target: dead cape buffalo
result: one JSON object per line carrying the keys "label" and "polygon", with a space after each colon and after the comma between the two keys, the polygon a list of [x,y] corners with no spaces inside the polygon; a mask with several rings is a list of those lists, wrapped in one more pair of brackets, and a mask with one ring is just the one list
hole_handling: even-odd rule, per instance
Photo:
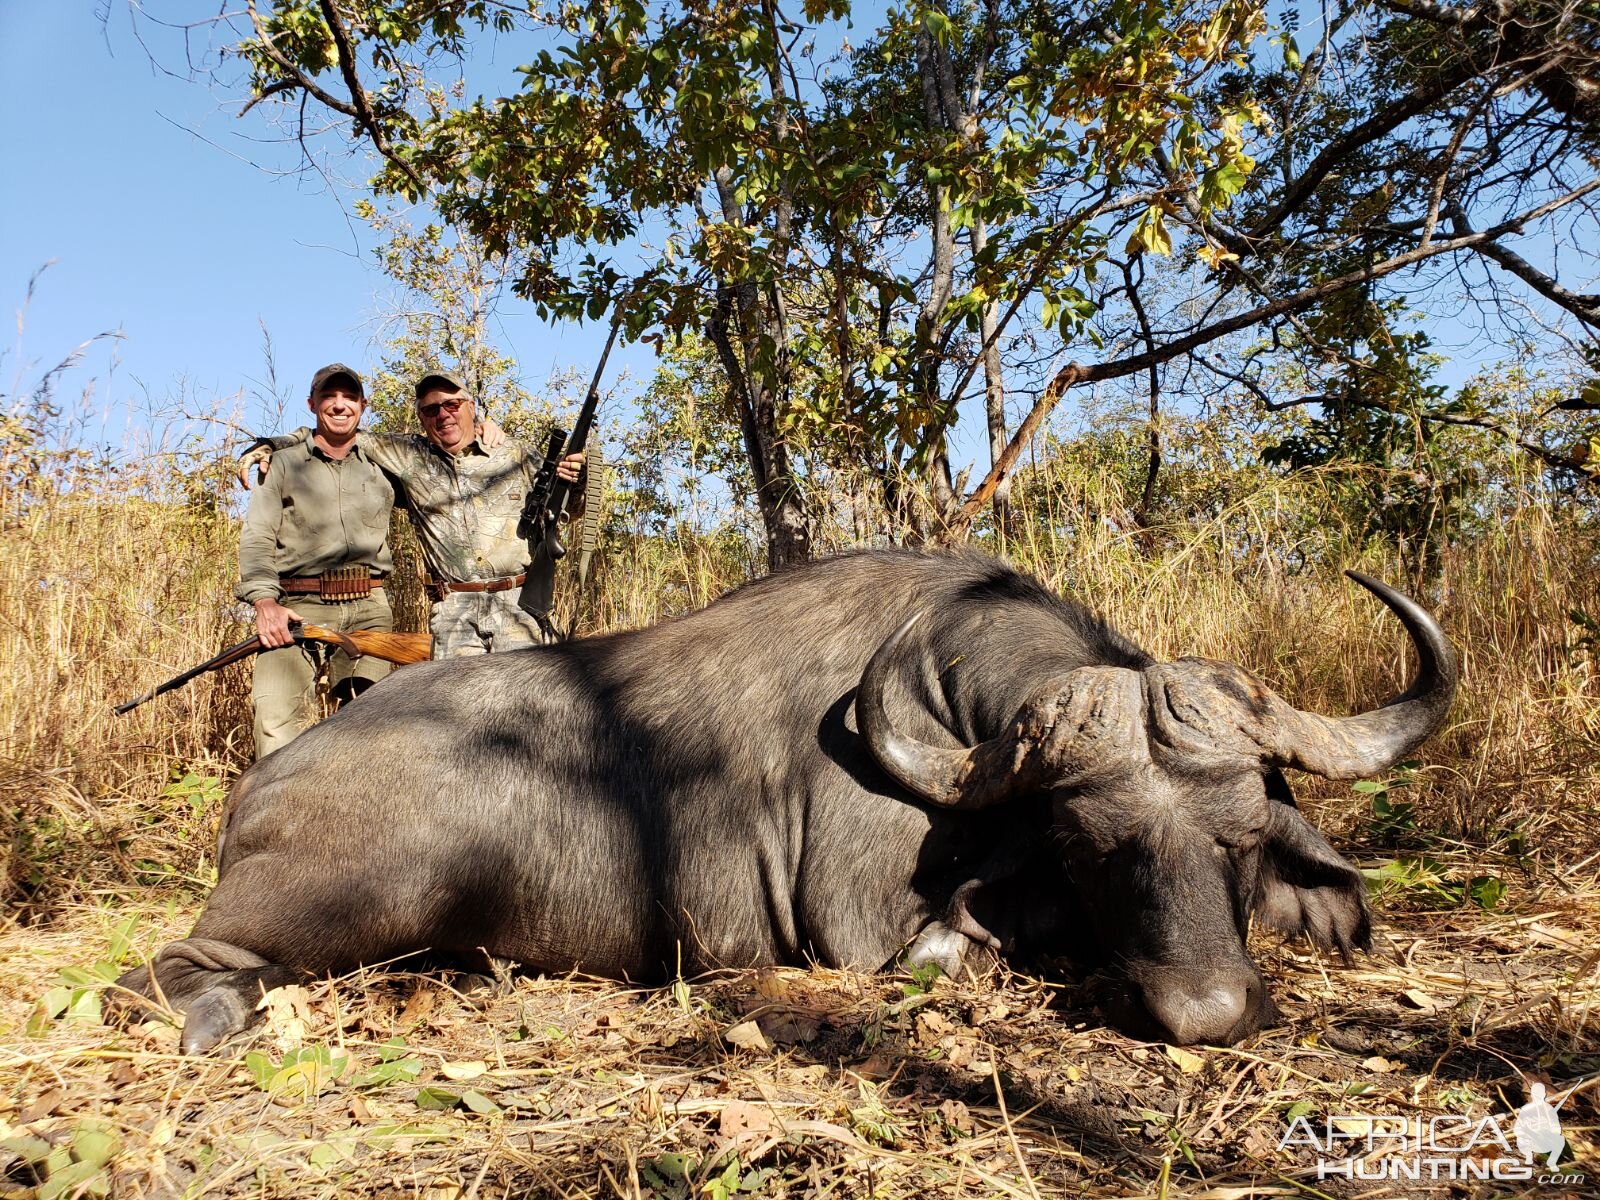
{"label": "dead cape buffalo", "polygon": [[1345,779],[1382,773],[1441,727],[1457,684],[1455,655],[1435,621],[1408,597],[1358,575],[1408,629],[1421,665],[1408,692],[1375,711],[1338,719],[1297,711],[1241,667],[1192,657],[1159,664],[1079,605],[988,557],[886,551],[827,560],[743,586],[700,612],[653,627],[533,650],[410,667],[245,773],[234,788],[219,842],[219,882],[192,934],[119,982],[186,1012],[183,1050],[200,1053],[249,1024],[263,988],[418,952],[511,959],[530,968],[650,981],[715,967],[816,961],[876,970],[902,951],[952,967],[977,947],[1022,957],[1089,952],[1112,964],[1126,994],[1119,1023],[1178,1042],[1234,1042],[1276,1015],[1244,940],[1251,917],[1342,951],[1370,940],[1361,878],[1298,813],[1280,767]]}

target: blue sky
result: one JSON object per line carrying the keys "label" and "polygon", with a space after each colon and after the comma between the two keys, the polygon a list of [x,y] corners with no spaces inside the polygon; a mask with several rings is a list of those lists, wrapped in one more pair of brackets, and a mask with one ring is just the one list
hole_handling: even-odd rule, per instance
{"label": "blue sky", "polygon": [[[346,208],[358,193],[332,189],[315,174],[301,172],[299,148],[270,141],[270,123],[255,113],[240,121],[237,100],[208,84],[163,73],[185,65],[182,39],[142,20],[139,27],[159,65],[135,35],[125,0],[0,0],[0,111],[8,165],[0,180],[0,293],[9,311],[21,308],[30,276],[48,261],[18,340],[13,326],[0,341],[0,392],[11,395],[88,338],[120,327],[123,340],[95,345],[60,390],[74,396],[93,378],[96,410],[106,422],[105,440],[116,442],[126,421],[152,398],[182,397],[191,412],[242,393],[247,424],[275,424],[263,345],[263,325],[271,333],[280,395],[296,420],[312,372],[325,361],[342,360],[365,370],[376,365],[372,323],[389,288],[370,252],[372,238]],[[592,365],[605,333],[595,327],[554,331],[513,304],[502,313],[499,339],[534,388],[558,367]],[[158,3],[148,9],[165,20],[194,20],[215,14],[218,5]],[[610,376],[623,364],[648,369],[649,351],[631,348],[613,358]],[[366,160],[348,156],[336,165],[353,184],[371,174]]]}

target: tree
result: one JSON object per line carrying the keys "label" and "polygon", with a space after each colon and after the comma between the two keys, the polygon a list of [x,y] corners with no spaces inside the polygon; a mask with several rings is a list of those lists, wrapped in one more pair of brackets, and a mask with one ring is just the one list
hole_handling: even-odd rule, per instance
{"label": "tree", "polygon": [[[1288,401],[1382,409],[1396,393],[1381,382],[1416,378],[1393,301],[1403,293],[1412,308],[1461,300],[1460,272],[1486,266],[1496,296],[1524,294],[1590,338],[1600,317],[1581,246],[1595,245],[1597,13],[1576,0],[1449,6],[1425,0],[1365,0],[1338,8],[1303,56],[1291,26],[1272,31],[1254,0],[1105,0],[1086,6],[1007,0],[921,1],[889,8],[859,49],[849,43],[848,0],[804,0],[799,13],[766,1],[573,0],[544,15],[482,0],[437,0],[429,6],[373,0],[280,0],[264,13],[252,2],[241,43],[259,97],[315,101],[342,113],[383,158],[375,190],[432,202],[492,256],[522,255],[515,287],[553,317],[594,317],[622,303],[630,336],[707,334],[738,424],[774,567],[806,555],[811,539],[789,428],[797,422],[834,433],[831,450],[870,465],[921,536],[961,536],[994,500],[1048,413],[1075,387],[1144,378],[1149,401],[1148,496],[1160,467],[1160,406],[1176,370],[1182,390],[1264,387],[1290,362],[1310,381],[1343,371],[1349,385]],[[513,95],[451,99],[435,73],[486,27],[523,29],[540,43]],[[951,476],[944,441],[980,373],[992,442],[1002,440],[1007,376],[1043,386],[970,495]],[[1362,313],[1362,337],[1330,341],[1325,331],[1352,310]],[[1560,257],[1517,241],[1529,234],[1568,243]],[[1208,352],[1244,337],[1251,345],[1223,359]],[[1437,411],[1438,420],[1474,420],[1484,414]],[[902,500],[909,482],[926,500]]]}

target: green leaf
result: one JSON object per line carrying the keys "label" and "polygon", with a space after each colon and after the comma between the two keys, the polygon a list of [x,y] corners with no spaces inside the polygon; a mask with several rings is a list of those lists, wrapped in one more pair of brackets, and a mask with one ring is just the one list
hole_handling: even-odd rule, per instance
{"label": "green leaf", "polygon": [[29,1135],[0,1139],[0,1149],[18,1156],[31,1164],[42,1163],[48,1158],[52,1150],[51,1144],[43,1139]]}
{"label": "green leaf", "polygon": [[381,1087],[396,1083],[411,1083],[423,1072],[425,1064],[414,1056],[382,1061],[351,1079],[348,1086],[359,1089],[367,1089]]}
{"label": "green leaf", "polygon": [[102,1019],[102,1006],[98,990],[80,990],[75,992],[65,1014],[65,1019],[69,1022],[80,1024],[100,1024]]}
{"label": "green leaf", "polygon": [[88,1162],[73,1162],[58,1170],[52,1170],[46,1182],[40,1186],[35,1194],[38,1200],[50,1200],[87,1193],[102,1196],[109,1194],[109,1183],[99,1166]]}
{"label": "green leaf", "polygon": [[441,1111],[457,1108],[461,1102],[461,1096],[457,1093],[441,1088],[429,1086],[419,1090],[416,1097],[416,1105],[424,1110]]}
{"label": "green leaf", "polygon": [[121,1147],[120,1137],[109,1123],[90,1119],[83,1122],[76,1129],[71,1140],[71,1154],[76,1161],[90,1164],[96,1168],[103,1166],[113,1158]]}
{"label": "green leaf", "polygon": [[1486,911],[1496,908],[1502,900],[1506,890],[1505,885],[1501,879],[1492,875],[1481,875],[1473,878],[1467,884],[1466,894],[1477,907]]}
{"label": "green leaf", "polygon": [[271,1062],[267,1055],[258,1051],[253,1051],[246,1054],[245,1059],[245,1066],[250,1073],[257,1087],[262,1090],[266,1090],[277,1068]]}
{"label": "green leaf", "polygon": [[47,991],[41,999],[27,1022],[26,1029],[27,1034],[32,1037],[41,1037],[47,1032],[52,1022],[63,1014],[71,1002],[73,993],[72,988],[58,987]]}
{"label": "green leaf", "polygon": [[468,1089],[462,1093],[460,1100],[462,1105],[471,1111],[479,1115],[488,1116],[498,1115],[503,1111],[500,1106],[475,1089]]}

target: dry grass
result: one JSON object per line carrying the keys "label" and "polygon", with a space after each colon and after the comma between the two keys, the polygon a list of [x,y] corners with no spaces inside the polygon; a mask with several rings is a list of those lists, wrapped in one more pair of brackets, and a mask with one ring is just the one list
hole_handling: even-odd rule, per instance
{"label": "dry grass", "polygon": [[[1374,876],[1383,942],[1350,967],[1265,940],[1255,948],[1287,1021],[1238,1048],[1174,1052],[1111,1032],[1095,1013],[1098,979],[998,977],[933,985],[814,969],[733,974],[648,992],[594,980],[515,980],[486,998],[456,993],[447,977],[375,972],[321,984],[221,1055],[198,1062],[176,1056],[174,1029],[156,1022],[123,1032],[98,1024],[95,976],[185,933],[204,895],[216,808],[248,745],[246,670],[206,679],[113,722],[108,707],[244,635],[229,597],[236,530],[209,487],[175,490],[153,475],[95,489],[26,483],[10,468],[0,502],[8,552],[0,562],[0,787],[8,814],[7,911],[0,956],[0,1196],[35,1195],[479,1196],[1058,1196],[1412,1195],[1417,1185],[1317,1180],[1308,1149],[1277,1149],[1290,1112],[1482,1116],[1520,1105],[1533,1078],[1564,1086],[1600,1075],[1600,803],[1594,647],[1570,612],[1600,616],[1594,530],[1514,478],[1474,533],[1445,548],[1421,588],[1462,650],[1466,674],[1457,710],[1385,818],[1348,787],[1298,781],[1341,848]],[[1057,586],[1084,596],[1157,654],[1202,653],[1248,664],[1299,705],[1340,712],[1382,699],[1406,673],[1404,636],[1377,603],[1337,575],[1345,565],[1401,582],[1411,571],[1395,554],[1332,524],[1329,480],[1236,480],[1204,517],[1136,537],[1106,477],[1063,465],[1034,475],[1019,497],[1030,513],[1010,554]],[[751,552],[737,537],[685,535],[669,542],[619,538],[577,606],[587,628],[631,626],[704,603],[751,570]],[[1567,1101],[1564,1128],[1593,1186],[1597,1084]],[[290,1071],[264,1091],[246,1056],[273,1074],[296,1046],[348,1058],[342,1073]],[[408,1065],[363,1081],[385,1055]],[[313,1072],[310,1096],[282,1090]]]}

